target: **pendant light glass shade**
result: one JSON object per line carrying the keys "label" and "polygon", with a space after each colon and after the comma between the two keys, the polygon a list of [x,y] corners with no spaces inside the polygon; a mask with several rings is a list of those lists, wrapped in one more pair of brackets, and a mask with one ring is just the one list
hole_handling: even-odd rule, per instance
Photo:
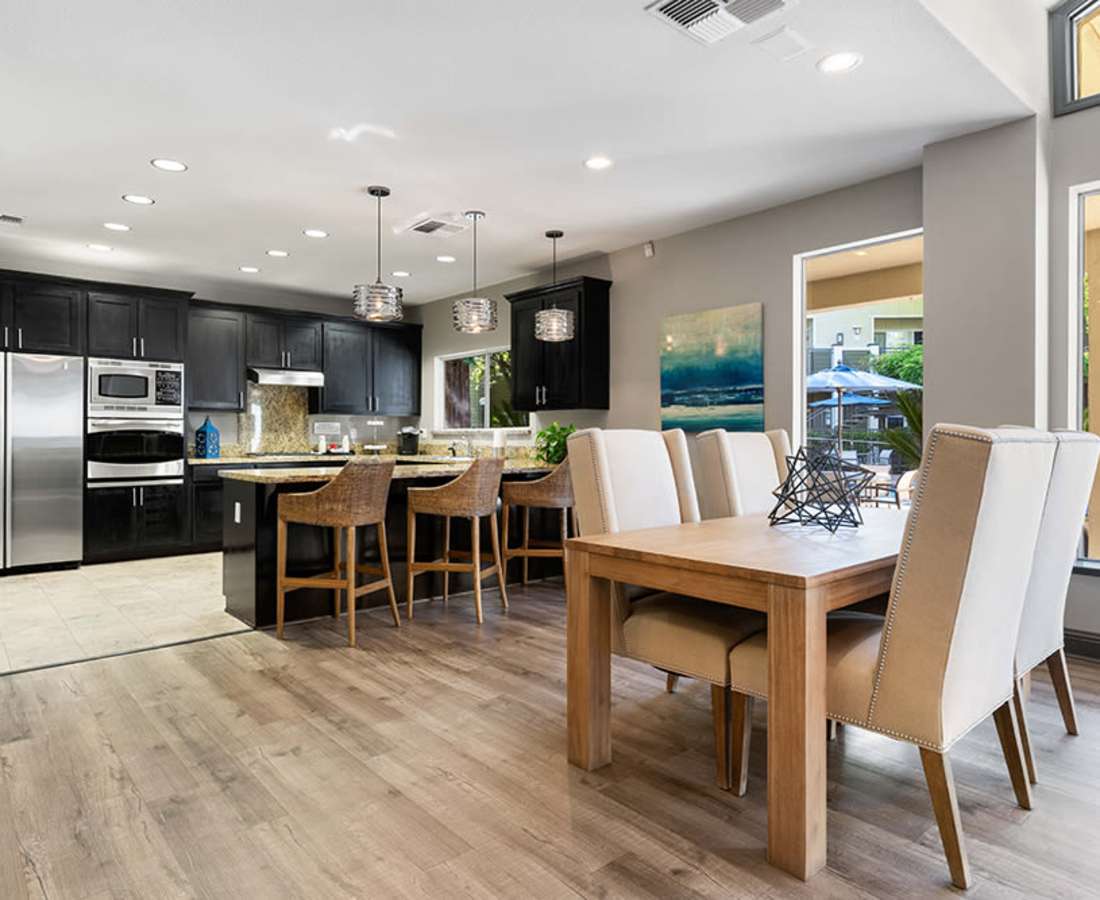
{"label": "pendant light glass shade", "polygon": [[498,325],[497,303],[495,299],[477,296],[477,223],[486,214],[482,211],[466,211],[465,216],[473,222],[473,296],[454,301],[452,308],[452,323],[455,330],[460,333],[475,334],[494,331]]}
{"label": "pendant light glass shade", "polygon": [[372,284],[356,284],[353,289],[353,314],[358,319],[374,322],[387,322],[400,320],[403,316],[402,300],[404,292],[400,288],[384,284],[381,279],[381,199],[390,195],[390,190],[386,187],[374,185],[367,188],[367,192],[377,200],[377,270],[376,281]]}
{"label": "pendant light glass shade", "polygon": [[[553,306],[535,313],[535,339],[546,342],[565,342],[575,338],[575,317],[573,311],[568,309],[560,309]],[[552,282],[556,285],[556,241],[565,234],[559,230],[546,231],[545,236],[553,241],[553,269]]]}

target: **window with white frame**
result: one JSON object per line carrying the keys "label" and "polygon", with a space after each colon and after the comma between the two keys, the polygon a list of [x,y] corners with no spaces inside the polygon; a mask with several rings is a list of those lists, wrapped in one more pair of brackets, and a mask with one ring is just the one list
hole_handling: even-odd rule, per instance
{"label": "window with white frame", "polygon": [[514,410],[512,406],[512,362],[510,349],[496,349],[461,356],[440,358],[437,368],[440,372],[442,385],[442,403],[439,427],[446,429],[461,429],[526,427],[529,423],[528,413]]}

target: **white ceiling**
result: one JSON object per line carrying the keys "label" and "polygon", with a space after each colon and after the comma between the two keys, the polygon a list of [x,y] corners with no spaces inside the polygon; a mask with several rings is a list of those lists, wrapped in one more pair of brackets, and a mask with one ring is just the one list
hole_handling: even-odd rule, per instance
{"label": "white ceiling", "polygon": [[[779,23],[747,29],[708,49],[645,14],[643,0],[558,0],[552,3],[435,0],[389,3],[337,0],[319,4],[271,0],[78,3],[38,0],[9,6],[0,38],[5,88],[0,94],[0,211],[27,217],[23,227],[0,226],[0,265],[184,287],[215,297],[248,284],[348,295],[351,284],[374,276],[374,209],[362,186],[382,182],[394,190],[383,212],[390,226],[421,211],[487,210],[479,235],[481,283],[510,279],[546,264],[545,228],[563,227],[562,259],[622,248],[919,163],[923,144],[1026,114],[1024,106],[945,31],[917,0],[804,0],[783,19],[815,46],[793,62],[778,62],[748,42]],[[412,271],[401,283],[414,304],[461,291],[469,285],[470,234],[443,239],[386,233],[384,269]],[[852,75],[825,77],[813,65],[827,50],[858,49],[867,59]],[[330,131],[363,123],[392,131],[392,138],[368,131],[351,142],[330,138]],[[157,172],[147,163],[154,155],[178,158],[191,166],[182,176]],[[617,164],[601,174],[581,165],[593,153],[607,153]],[[149,193],[157,205],[140,209],[119,200],[123,192]],[[129,223],[134,231],[120,236],[100,227],[105,220]],[[303,227],[323,227],[333,235],[318,242],[301,236]],[[86,250],[89,241],[113,245],[111,255]],[[268,247],[291,251],[285,260],[265,258]],[[459,257],[451,266],[433,261],[442,252]],[[238,273],[241,264],[259,265],[259,276]]]}

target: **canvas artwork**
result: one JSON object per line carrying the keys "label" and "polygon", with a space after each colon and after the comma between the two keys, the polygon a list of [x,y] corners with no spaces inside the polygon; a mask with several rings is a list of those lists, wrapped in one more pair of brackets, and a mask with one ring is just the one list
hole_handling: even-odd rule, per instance
{"label": "canvas artwork", "polygon": [[681,428],[688,432],[699,432],[714,428],[736,431],[762,431],[764,427],[763,316],[762,303],[754,303],[667,317],[662,320],[660,359],[661,425],[663,429]]}

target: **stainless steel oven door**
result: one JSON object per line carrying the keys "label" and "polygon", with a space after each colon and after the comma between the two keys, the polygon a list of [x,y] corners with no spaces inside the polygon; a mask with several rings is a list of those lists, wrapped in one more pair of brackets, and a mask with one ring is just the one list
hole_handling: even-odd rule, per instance
{"label": "stainless steel oven door", "polygon": [[184,423],[178,419],[159,420],[149,419],[88,419],[86,440],[87,478],[92,479],[146,478],[180,476],[184,474]]}
{"label": "stainless steel oven door", "polygon": [[88,416],[105,416],[123,418],[183,418],[183,365],[175,363],[139,362],[97,358],[91,358],[88,364]]}

